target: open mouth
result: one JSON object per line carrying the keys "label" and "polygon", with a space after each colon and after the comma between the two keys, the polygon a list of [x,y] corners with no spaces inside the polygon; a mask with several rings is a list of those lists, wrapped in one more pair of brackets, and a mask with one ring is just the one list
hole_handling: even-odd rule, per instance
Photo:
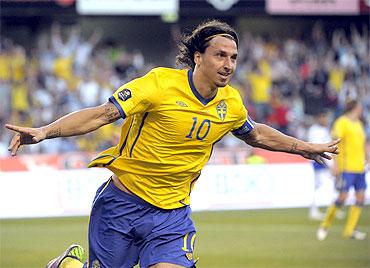
{"label": "open mouth", "polygon": [[230,73],[218,73],[223,79],[227,79],[230,75]]}

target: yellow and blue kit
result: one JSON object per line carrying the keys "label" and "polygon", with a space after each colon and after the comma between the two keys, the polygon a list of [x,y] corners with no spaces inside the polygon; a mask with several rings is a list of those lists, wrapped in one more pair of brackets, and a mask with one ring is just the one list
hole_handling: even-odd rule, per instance
{"label": "yellow and blue kit", "polygon": [[[365,191],[367,187],[366,183],[365,172],[366,151],[365,148],[366,139],[363,125],[360,120],[351,120],[347,115],[343,115],[334,122],[331,136],[342,139],[338,146],[340,154],[337,156],[337,163],[340,174],[337,187],[340,192],[348,192],[353,187],[356,192]],[[346,238],[351,238],[355,229],[356,229],[362,210],[363,202],[356,200],[356,204],[352,205],[349,210],[346,223],[343,232],[343,236]],[[321,228],[327,229],[331,226],[336,214],[337,208],[343,206],[343,201],[338,198],[333,205],[328,208],[325,218],[321,224]]]}
{"label": "yellow and blue kit", "polygon": [[340,172],[363,173],[365,170],[366,157],[365,152],[366,140],[365,131],[363,125],[360,120],[353,121],[345,115],[343,115],[336,120],[333,125],[332,132],[332,136],[336,138],[340,138],[341,141],[338,146],[340,153],[337,157],[338,167]]}
{"label": "yellow and blue kit", "polygon": [[356,191],[366,189],[365,171],[366,159],[366,152],[365,148],[366,144],[366,137],[364,128],[362,122],[359,120],[352,120],[345,115],[343,115],[334,122],[332,132],[333,137],[342,139],[338,146],[340,154],[337,157],[338,168],[341,174],[340,182],[338,188],[342,191],[348,191],[353,186]]}
{"label": "yellow and blue kit", "polygon": [[237,135],[242,135],[251,131],[253,126],[238,91],[228,85],[218,89],[217,95],[210,99],[205,99],[198,92],[193,84],[192,70],[180,70],[168,68],[155,68],[144,76],[136,79],[120,87],[109,100],[118,108],[125,121],[122,127],[121,138],[118,145],[103,152],[90,163],[89,167],[106,167],[116,174],[127,189],[147,202],[159,208],[168,209],[178,208],[189,204],[191,191],[195,182],[200,175],[201,170],[210,158],[214,144],[230,131]]}
{"label": "yellow and blue kit", "polygon": [[204,99],[195,88],[192,77],[192,70],[180,70],[165,68],[156,68],[143,77],[134,80],[120,87],[109,100],[117,107],[125,121],[122,127],[120,141],[118,145],[103,152],[90,163],[89,167],[106,167],[116,174],[121,182],[132,194],[127,193],[117,188],[111,180],[99,188],[94,201],[89,223],[89,262],[83,267],[132,267],[140,261],[140,267],[150,267],[158,263],[170,263],[193,268],[196,261],[193,255],[196,233],[189,204],[191,191],[202,169],[210,157],[214,144],[230,131],[237,135],[248,134],[253,128],[253,124],[248,115],[238,91],[229,86],[219,88],[216,95],[211,99]]}

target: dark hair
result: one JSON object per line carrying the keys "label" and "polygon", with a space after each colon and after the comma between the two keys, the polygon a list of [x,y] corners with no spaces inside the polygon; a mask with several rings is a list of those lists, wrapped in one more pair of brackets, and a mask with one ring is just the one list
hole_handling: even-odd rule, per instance
{"label": "dark hair", "polygon": [[238,47],[238,37],[236,32],[231,26],[224,22],[217,20],[211,20],[200,24],[194,29],[190,35],[183,35],[179,45],[179,53],[176,57],[176,64],[181,65],[185,67],[189,67],[193,69],[195,66],[194,57],[194,53],[197,52],[204,53],[206,49],[209,45],[209,41],[216,35],[222,35],[235,41]]}
{"label": "dark hair", "polygon": [[345,103],[344,113],[347,113],[352,111],[359,103],[359,101],[354,99],[350,100]]}
{"label": "dark hair", "polygon": [[316,113],[317,116],[327,115],[328,114],[330,110],[328,108],[322,107],[323,108],[319,108]]}

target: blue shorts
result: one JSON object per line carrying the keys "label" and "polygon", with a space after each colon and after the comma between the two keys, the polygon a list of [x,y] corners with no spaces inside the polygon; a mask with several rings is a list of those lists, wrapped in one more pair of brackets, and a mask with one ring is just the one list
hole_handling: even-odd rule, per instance
{"label": "blue shorts", "polygon": [[166,210],[158,208],[150,204],[136,196],[126,193],[116,187],[110,179],[100,187],[97,192],[94,200],[90,217],[89,230],[89,260],[83,267],[118,268],[130,268],[134,266],[140,261],[140,267],[145,268],[162,262],[176,264],[186,267],[190,267],[194,266],[193,254],[196,232],[194,225],[190,217],[191,213],[190,207],[186,206],[178,209]]}
{"label": "blue shorts", "polygon": [[358,191],[365,190],[367,186],[366,184],[365,173],[351,173],[343,172],[339,180],[337,187],[339,191],[344,192],[348,192],[351,187],[353,186],[356,192]]}

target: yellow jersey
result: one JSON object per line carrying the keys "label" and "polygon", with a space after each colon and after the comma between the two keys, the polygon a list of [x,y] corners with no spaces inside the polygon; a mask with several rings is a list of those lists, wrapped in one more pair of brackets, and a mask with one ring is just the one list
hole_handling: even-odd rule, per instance
{"label": "yellow jersey", "polygon": [[271,78],[267,76],[262,74],[250,73],[248,76],[248,80],[250,84],[251,88],[251,97],[254,103],[259,103],[257,104],[265,103],[269,103],[271,100],[271,87],[272,85]]}
{"label": "yellow jersey", "polygon": [[24,82],[17,82],[13,84],[11,102],[12,106],[12,110],[27,112],[29,109],[30,104],[29,102],[29,98],[28,85]]}
{"label": "yellow jersey", "polygon": [[363,173],[365,169],[366,156],[365,155],[365,146],[366,138],[364,129],[363,125],[360,120],[354,121],[344,115],[337,119],[334,123],[332,130],[332,134],[334,138],[340,138],[341,142],[338,144],[339,152],[337,159],[338,167],[340,172]]}
{"label": "yellow jersey", "polygon": [[10,80],[11,76],[11,59],[10,55],[5,54],[0,52],[0,81],[6,81]]}
{"label": "yellow jersey", "polygon": [[192,70],[180,70],[168,68],[155,68],[144,76],[136,79],[120,87],[109,99],[119,110],[122,117],[126,118],[121,130],[120,144],[104,151],[90,163],[88,167],[106,167],[116,174],[120,180],[131,192],[155,206],[165,209],[171,209],[189,205],[191,191],[203,168],[211,155],[214,144],[230,131],[237,135],[242,135],[250,132],[253,128],[252,122],[249,118],[238,91],[228,85],[218,89],[216,96],[211,99],[205,99],[198,92],[193,84]]}
{"label": "yellow jersey", "polygon": [[23,53],[17,53],[17,54],[12,56],[10,59],[10,65],[12,73],[12,77],[13,81],[17,82],[21,82],[25,79],[26,73],[27,58],[26,57]]}
{"label": "yellow jersey", "polygon": [[329,75],[329,82],[332,87],[339,93],[342,88],[346,73],[344,69],[340,68],[334,68],[330,70]]}

